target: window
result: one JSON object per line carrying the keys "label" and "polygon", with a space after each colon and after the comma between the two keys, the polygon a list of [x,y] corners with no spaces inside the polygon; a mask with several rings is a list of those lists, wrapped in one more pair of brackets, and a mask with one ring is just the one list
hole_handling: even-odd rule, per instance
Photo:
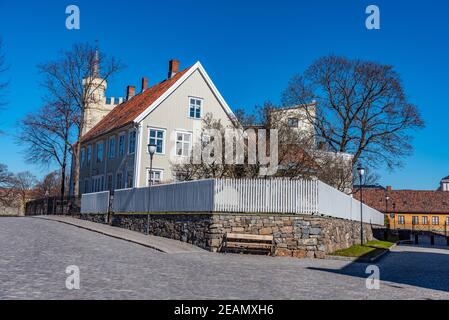
{"label": "window", "polygon": [[109,159],[111,159],[115,158],[116,152],[116,140],[115,136],[109,139],[108,154]]}
{"label": "window", "polygon": [[83,167],[85,166],[85,162],[86,158],[85,160],[86,153],[85,148],[83,148],[81,149],[80,162],[80,166]]}
{"label": "window", "polygon": [[147,173],[147,186],[151,185],[150,184],[150,179],[152,180],[152,184],[160,184],[163,178],[163,170],[159,169],[152,169],[151,174],[149,169],[148,168]]}
{"label": "window", "polygon": [[422,219],[422,223],[423,225],[427,225],[428,223],[428,217],[427,216],[423,216]]}
{"label": "window", "polygon": [[161,129],[149,129],[149,144],[155,144],[156,146],[156,153],[159,154],[163,154],[164,152],[164,136],[165,130]]}
{"label": "window", "polygon": [[449,225],[449,217],[446,217],[445,224],[448,225]]}
{"label": "window", "polygon": [[412,219],[412,224],[415,225],[419,224],[419,217],[417,216],[413,216]]}
{"label": "window", "polygon": [[92,188],[93,188],[92,192],[99,192],[103,190],[104,182],[104,177],[102,174],[101,176],[97,176],[93,177],[93,181]]}
{"label": "window", "polygon": [[190,105],[189,112],[189,116],[192,118],[199,119],[201,118],[201,114],[202,100],[197,98],[190,98],[190,100],[189,107]]}
{"label": "window", "polygon": [[129,171],[127,174],[127,186],[125,187],[129,188],[133,188],[133,172]]}
{"label": "window", "polygon": [[402,215],[398,215],[398,224],[404,224],[405,223],[404,216]]}
{"label": "window", "polygon": [[89,166],[91,162],[92,156],[92,145],[88,145],[87,150],[87,165]]}
{"label": "window", "polygon": [[125,134],[120,134],[119,138],[119,142],[118,146],[119,150],[118,153],[119,151],[119,156],[123,156],[125,153]]}
{"label": "window", "polygon": [[432,225],[439,225],[439,217],[437,216],[432,216]]}
{"label": "window", "polygon": [[129,154],[133,154],[135,152],[136,138],[136,131],[131,131],[129,134],[128,152]]}
{"label": "window", "polygon": [[89,181],[87,178],[84,182],[84,193],[88,193],[90,192],[89,187]]}
{"label": "window", "polygon": [[113,190],[113,178],[112,174],[108,174],[107,179],[107,191],[108,189],[111,193]]}
{"label": "window", "polygon": [[122,189],[123,187],[123,175],[120,171],[118,174],[117,172],[116,181],[116,189]]}
{"label": "window", "polygon": [[97,142],[96,149],[97,147],[97,157],[96,161],[98,162],[102,162],[103,161],[104,153],[103,154],[104,148],[104,144],[101,140],[101,142]]}
{"label": "window", "polygon": [[289,118],[288,121],[288,125],[289,127],[293,127],[297,128],[299,124],[299,122],[298,118]]}
{"label": "window", "polygon": [[188,156],[190,155],[191,147],[191,133],[189,133],[177,132],[176,141],[176,155],[181,156]]}

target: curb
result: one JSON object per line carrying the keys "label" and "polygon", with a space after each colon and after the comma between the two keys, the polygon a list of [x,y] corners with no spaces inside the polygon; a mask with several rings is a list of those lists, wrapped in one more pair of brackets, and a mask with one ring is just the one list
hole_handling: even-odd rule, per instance
{"label": "curb", "polygon": [[394,243],[391,247],[381,252],[375,256],[370,258],[347,257],[343,256],[338,256],[326,255],[324,259],[331,260],[345,261],[356,262],[365,263],[374,262],[378,260],[388,253],[390,253],[390,250],[394,248],[398,245],[398,243]]}
{"label": "curb", "polygon": [[53,219],[49,219],[37,217],[33,217],[33,218],[62,223],[80,228],[81,229],[87,230],[93,232],[94,232],[110,237],[126,241],[140,245],[147,247],[162,253],[167,253],[159,248],[143,243],[132,240],[122,237],[115,236],[98,230],[87,227],[82,226],[72,223],[65,221],[57,220]]}

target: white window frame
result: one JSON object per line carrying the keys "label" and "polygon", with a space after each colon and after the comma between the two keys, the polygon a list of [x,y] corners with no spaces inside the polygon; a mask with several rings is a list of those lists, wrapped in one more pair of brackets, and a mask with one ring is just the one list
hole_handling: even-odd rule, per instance
{"label": "white window frame", "polygon": [[[165,155],[166,145],[166,134],[167,130],[165,128],[155,127],[148,127],[147,134],[147,146],[150,142],[150,133],[152,130],[155,131],[160,131],[163,133],[162,142],[162,152],[157,152],[156,150],[155,154],[161,155]],[[146,153],[149,154],[148,149],[147,147],[146,149]],[[156,140],[160,140],[160,138],[155,138]]]}
{"label": "white window frame", "polygon": [[[124,176],[123,172],[117,172],[116,174],[115,189],[123,189],[124,187],[124,182],[123,178]],[[119,174],[121,176],[120,180],[118,179]],[[118,187],[118,182],[120,181],[120,187],[119,185]]]}
{"label": "white window frame", "polygon": [[[134,154],[136,152],[137,142],[137,131],[133,129],[128,131],[128,149],[127,147],[128,154]],[[131,141],[131,137],[132,133],[135,133],[134,144],[134,149],[131,153],[130,151]]]}
{"label": "white window frame", "polygon": [[92,144],[89,144],[87,147],[86,158],[87,162],[86,162],[88,166],[90,166],[92,159],[93,150],[91,149],[93,149]]}
{"label": "white window frame", "polygon": [[[197,97],[193,96],[189,96],[188,99],[188,118],[196,120],[199,120],[203,118],[203,117],[204,99],[202,98]],[[190,114],[191,103],[191,99],[199,100],[200,102],[200,117],[198,118],[194,116],[193,118]],[[196,111],[195,109],[195,113],[196,115]]]}
{"label": "white window frame", "polygon": [[[114,159],[116,156],[116,151],[117,147],[116,142],[116,135],[109,137],[108,142],[108,159]],[[112,150],[110,147],[111,147],[111,141],[114,141],[114,145]],[[113,151],[113,154],[111,154],[111,151]]]}
{"label": "white window frame", "polygon": [[[126,153],[126,132],[121,132],[118,137],[118,156],[120,157],[125,155]],[[122,137],[123,139],[123,152],[121,152],[120,147],[120,141]]]}
{"label": "white window frame", "polygon": [[[100,163],[104,161],[105,154],[104,149],[105,149],[105,145],[103,140],[101,140],[96,142],[96,163]],[[100,145],[102,145],[102,156],[100,160],[99,160],[98,156],[99,152],[99,148],[97,147]]]}
{"label": "white window frame", "polygon": [[[132,171],[127,171],[126,174],[125,188],[133,188],[134,186],[135,177],[134,176],[134,171],[130,170]],[[132,181],[131,185],[129,185],[129,176],[132,176]]]}
{"label": "white window frame", "polygon": [[[160,174],[160,182],[162,182],[164,178],[164,169],[158,168],[152,168],[152,170],[151,170],[154,174],[154,172],[159,172]],[[150,169],[148,166],[146,169],[146,184],[147,188],[149,185],[150,175]]]}
{"label": "white window frame", "polygon": [[[428,216],[422,216],[422,224],[424,225],[428,225],[429,223]],[[424,222],[425,221],[427,222]]]}
{"label": "white window frame", "polygon": [[92,181],[91,192],[99,192],[103,191],[104,187],[104,175],[97,175],[92,177]]}
{"label": "white window frame", "polygon": [[[432,225],[439,225],[439,217],[437,216],[432,216]],[[436,224],[435,222],[436,220]]]}
{"label": "white window frame", "polygon": [[84,147],[82,147],[80,153],[80,166],[81,168],[85,167],[86,163],[86,148]]}
{"label": "white window frame", "polygon": [[[182,157],[187,158],[191,156],[192,146],[193,132],[185,130],[175,130],[175,153],[177,157]],[[182,155],[178,155],[177,151],[178,139],[178,134],[182,134],[184,139],[184,135],[186,135],[186,134],[190,136],[189,144],[189,148],[188,153],[187,155],[181,154]],[[183,149],[185,141],[183,139],[182,141],[182,151],[184,151]]]}
{"label": "white window frame", "polygon": [[402,224],[401,225],[405,224],[405,219],[404,215],[398,215],[398,224]]}

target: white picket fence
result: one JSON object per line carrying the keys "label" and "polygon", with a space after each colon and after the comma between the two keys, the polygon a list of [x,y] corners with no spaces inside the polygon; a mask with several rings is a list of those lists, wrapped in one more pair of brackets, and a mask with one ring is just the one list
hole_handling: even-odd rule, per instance
{"label": "white picket fence", "polygon": [[86,213],[107,213],[109,210],[109,195],[110,197],[109,191],[101,191],[103,192],[90,193],[86,194],[82,194],[81,201],[81,213],[85,214]]}
{"label": "white picket fence", "polygon": [[[360,221],[360,202],[318,180],[259,179],[208,179],[194,181],[166,184],[143,188],[123,189],[115,191],[111,210],[118,213],[143,212],[196,212],[251,213],[276,213],[322,215],[357,221]],[[82,202],[82,213],[89,209],[93,213],[107,212],[107,206],[109,202],[109,192],[96,193],[83,195]],[[384,225],[384,214],[363,204],[363,221],[379,225]],[[87,202],[83,207],[83,201]]]}
{"label": "white picket fence", "polygon": [[217,179],[215,182],[215,188],[214,211],[219,212],[240,212],[263,213],[294,213],[313,214],[318,213],[318,196],[317,181],[309,180],[264,179]]}
{"label": "white picket fence", "polygon": [[214,192],[214,180],[202,180],[176,183],[157,185],[151,187],[115,190],[113,202],[113,208],[114,212],[210,212],[214,211],[213,206]]}

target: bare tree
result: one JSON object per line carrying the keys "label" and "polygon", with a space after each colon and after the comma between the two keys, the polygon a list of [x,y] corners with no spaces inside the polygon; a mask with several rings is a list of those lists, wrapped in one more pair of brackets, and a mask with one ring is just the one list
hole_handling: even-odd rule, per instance
{"label": "bare tree", "polygon": [[7,166],[3,164],[0,164],[0,205],[7,206],[11,205],[14,199],[13,189],[14,181],[14,175],[9,171]]}
{"label": "bare tree", "polygon": [[36,185],[36,178],[33,174],[28,171],[24,171],[26,172],[22,172],[15,174],[13,180],[13,188],[14,192],[19,200],[21,208],[25,208],[26,202],[32,197],[31,193]]}
{"label": "bare tree", "polygon": [[37,113],[27,115],[19,124],[20,130],[16,140],[19,145],[25,146],[24,155],[27,162],[35,164],[39,164],[47,168],[55,162],[59,167],[61,172],[59,185],[61,199],[65,194],[66,190],[65,186],[67,163],[72,148],[70,141],[74,133],[75,124],[73,120],[76,116],[76,111],[73,106],[62,101],[52,103],[48,103],[41,108]]}
{"label": "bare tree", "polygon": [[92,104],[98,103],[99,97],[93,93],[106,83],[104,82],[123,68],[121,62],[114,58],[107,58],[94,47],[88,44],[75,44],[70,51],[63,51],[57,60],[43,64],[38,67],[44,77],[43,85],[47,93],[45,100],[67,107],[68,105],[73,111],[73,116],[71,119],[76,128],[76,132],[73,137],[71,135],[68,144],[71,148],[72,158],[74,171],[73,174],[73,189],[76,196],[78,194],[79,186],[79,169],[81,140],[84,124],[85,126],[84,113]]}
{"label": "bare tree", "polygon": [[40,198],[47,197],[47,196],[54,197],[60,195],[61,185],[62,180],[60,171],[53,171],[48,174],[39,181],[37,183],[35,188],[36,190],[36,196]]}
{"label": "bare tree", "polygon": [[367,166],[375,167],[383,165],[391,169],[401,164],[401,159],[411,153],[413,149],[411,143],[413,131],[425,126],[416,106],[409,102],[403,89],[399,75],[395,72],[392,66],[334,56],[328,56],[319,59],[314,63],[301,75],[297,75],[291,79],[283,95],[283,105],[302,105],[314,99],[317,103],[317,111],[313,113],[308,112],[309,121],[314,127],[319,139],[327,145],[334,151],[354,154],[353,163],[362,162]]}

